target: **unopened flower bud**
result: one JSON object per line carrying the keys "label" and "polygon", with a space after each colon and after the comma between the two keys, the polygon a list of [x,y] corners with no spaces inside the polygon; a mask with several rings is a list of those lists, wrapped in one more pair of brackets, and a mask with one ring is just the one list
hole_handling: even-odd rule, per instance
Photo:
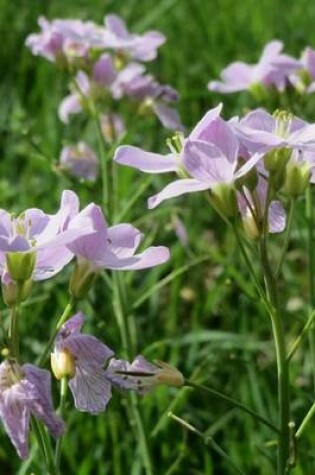
{"label": "unopened flower bud", "polygon": [[284,188],[285,191],[290,197],[295,198],[304,193],[309,183],[311,174],[310,168],[308,164],[304,162],[301,163],[291,160],[288,164],[286,168],[286,172]]}
{"label": "unopened flower bud", "polygon": [[77,299],[83,299],[85,298],[97,275],[97,270],[93,264],[89,261],[83,258],[78,258],[74,269],[72,273],[70,278],[69,289],[70,294]]}
{"label": "unopened flower bud", "polygon": [[65,348],[61,350],[56,349],[51,355],[51,365],[52,371],[56,379],[60,380],[65,377],[72,378],[75,376],[76,369],[75,360],[73,356],[68,349]]}
{"label": "unopened flower bud", "polygon": [[212,190],[211,197],[216,208],[224,215],[228,218],[234,217],[238,215],[238,208],[236,194],[234,187],[231,185],[222,183],[215,186]]}
{"label": "unopened flower bud", "polygon": [[7,268],[12,280],[19,281],[25,281],[30,279],[32,275],[35,266],[36,260],[36,253],[29,251],[31,252],[10,252],[6,254],[6,260]]}
{"label": "unopened flower bud", "polygon": [[289,160],[291,156],[292,150],[286,146],[281,148],[276,148],[266,153],[264,157],[264,163],[266,170],[270,172],[270,173],[275,172],[280,172],[284,173],[285,167]]}
{"label": "unopened flower bud", "polygon": [[181,372],[177,369],[166,363],[161,361],[157,361],[156,364],[159,369],[156,373],[153,378],[156,384],[164,384],[177,387],[183,386],[185,381],[184,377]]}
{"label": "unopened flower bud", "polygon": [[7,283],[2,282],[2,292],[4,301],[7,306],[11,307],[25,301],[29,296],[31,292],[33,283],[32,278],[25,281],[17,282],[9,279]]}
{"label": "unopened flower bud", "polygon": [[244,230],[244,231],[247,237],[252,240],[256,240],[259,238],[260,234],[259,229],[255,220],[251,214],[249,214],[242,217],[242,222]]}

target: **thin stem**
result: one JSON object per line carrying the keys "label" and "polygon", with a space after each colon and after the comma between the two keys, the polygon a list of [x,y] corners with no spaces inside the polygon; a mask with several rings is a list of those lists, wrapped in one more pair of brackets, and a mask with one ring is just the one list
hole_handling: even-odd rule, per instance
{"label": "thin stem", "polygon": [[218,399],[222,400],[229,404],[230,406],[235,407],[250,415],[255,419],[268,427],[275,432],[280,433],[277,427],[265,418],[256,412],[244,405],[238,401],[220,392],[206,386],[199,384],[193,382],[189,380],[185,380],[185,386],[188,386],[198,390],[204,391]]}
{"label": "thin stem", "polygon": [[309,330],[312,326],[314,321],[315,321],[315,309],[310,315],[307,321],[299,335],[294,342],[289,351],[287,358],[288,361],[290,361],[294,355],[298,348],[302,340],[307,334]]}
{"label": "thin stem", "polygon": [[[100,157],[101,166],[102,184],[102,201],[105,213],[108,218],[109,208],[109,197],[110,193],[109,191],[110,183],[110,179],[108,171],[107,163],[106,150],[104,139],[101,127],[99,115],[97,112],[95,107],[92,108],[95,109],[91,112],[91,116],[93,120],[97,137]],[[112,195],[111,198],[112,201]]]}
{"label": "thin stem", "polygon": [[315,402],[314,402],[304,418],[296,433],[296,438],[300,438],[306,426],[310,421],[315,414]]}
{"label": "thin stem", "polygon": [[[278,454],[277,471],[278,475],[284,475],[288,467],[290,448],[290,438],[289,423],[290,411],[289,407],[290,403],[289,388],[289,374],[288,363],[286,357],[286,350],[284,332],[282,321],[279,310],[277,287],[270,265],[267,252],[266,239],[266,223],[264,227],[265,232],[261,241],[260,246],[262,266],[264,271],[265,281],[268,297],[274,310],[270,314],[273,334],[276,350],[278,381],[278,393],[279,415],[280,434],[278,440]],[[269,206],[267,201],[266,209]]]}
{"label": "thin stem", "polygon": [[210,447],[219,455],[233,467],[236,472],[240,475],[245,475],[243,471],[238,467],[224,450],[215,442],[213,438],[204,434],[186,421],[180,418],[171,412],[167,415],[186,429],[192,432],[200,437],[205,445]]}
{"label": "thin stem", "polygon": [[34,417],[32,419],[32,426],[39,445],[44,452],[44,457],[47,468],[49,475],[58,475],[54,462],[51,444],[49,437],[44,426]]}
{"label": "thin stem", "polygon": [[[312,187],[313,186],[309,185],[306,191],[306,214],[308,234],[308,271],[309,293],[309,308],[312,309],[315,307],[315,278],[314,269],[315,263],[314,244],[314,226],[313,219],[314,211],[312,191]],[[315,392],[315,357],[314,353],[315,339],[315,335],[314,331],[309,333],[310,356],[311,356],[313,372],[313,387]]]}
{"label": "thin stem", "polygon": [[285,234],[282,250],[278,263],[276,267],[275,276],[276,280],[279,276],[281,271],[285,256],[287,252],[290,240],[294,211],[295,204],[295,200],[293,198],[290,202],[289,214],[288,215]]}
{"label": "thin stem", "polygon": [[11,317],[10,332],[9,336],[11,344],[11,350],[12,356],[19,360],[19,332],[18,327],[19,309],[17,305],[15,305],[11,307]]}
{"label": "thin stem", "polygon": [[[59,415],[63,420],[64,416],[66,406],[68,387],[68,378],[64,376],[61,380],[60,385],[60,396]],[[58,474],[60,471],[60,463],[62,447],[63,440],[63,436],[61,436],[57,441],[55,453],[55,463]]]}
{"label": "thin stem", "polygon": [[55,329],[52,334],[40,358],[38,362],[38,366],[43,366],[46,362],[53,345],[56,337],[63,324],[68,320],[72,313],[75,305],[75,298],[71,297],[69,302],[65,308],[57,324]]}
{"label": "thin stem", "polygon": [[[119,277],[117,272],[113,272],[113,303],[114,311],[120,332],[124,351],[128,358],[128,360],[132,356],[130,335],[126,315],[123,307]],[[146,475],[153,475],[153,471],[147,438],[140,411],[139,411],[137,395],[134,392],[129,395],[132,413],[137,429],[139,440],[139,446],[143,461],[143,463]]]}

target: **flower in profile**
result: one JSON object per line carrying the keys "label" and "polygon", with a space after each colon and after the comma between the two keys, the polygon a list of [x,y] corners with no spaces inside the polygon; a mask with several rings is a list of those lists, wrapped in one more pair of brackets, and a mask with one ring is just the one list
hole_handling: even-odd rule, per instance
{"label": "flower in profile", "polygon": [[144,62],[154,60],[157,55],[157,50],[166,40],[165,36],[157,31],[148,31],[142,35],[129,33],[123,20],[118,15],[110,14],[105,17],[104,22],[106,28],[104,34],[104,46],[118,52],[118,55],[127,56],[132,59]]}
{"label": "flower in profile", "polygon": [[223,93],[232,93],[253,88],[259,84],[266,87],[273,86],[280,91],[284,90],[286,86],[290,81],[290,75],[296,72],[302,68],[301,62],[288,55],[281,53],[283,47],[283,43],[277,40],[273,40],[265,45],[261,58],[257,64],[250,64],[238,61],[231,64],[221,72],[221,81],[212,81],[208,84],[208,88],[212,91]]}
{"label": "flower in profile", "polygon": [[147,361],[142,355],[138,355],[131,364],[130,362],[124,360],[120,360],[113,358],[110,361],[106,371],[106,378],[115,386],[121,389],[129,389],[137,391],[140,394],[145,394],[158,385],[166,385],[179,387],[184,385],[184,378],[181,372],[175,368],[161,361],[159,361],[154,364]]}
{"label": "flower in profile", "polygon": [[113,354],[110,349],[94,336],[80,333],[84,321],[84,317],[82,313],[77,313],[62,326],[56,338],[54,351],[51,356],[52,369],[57,379],[61,379],[64,377],[69,377],[69,386],[74,398],[76,408],[81,411],[89,412],[94,414],[104,411],[111,397],[111,384],[105,377],[104,365]]}
{"label": "flower in profile", "polygon": [[7,360],[0,364],[0,417],[3,423],[4,427],[17,451],[18,455],[23,459],[28,457],[29,450],[28,445],[28,436],[30,428],[30,416],[34,416],[43,422],[54,437],[60,437],[64,430],[64,425],[61,419],[54,414],[51,395],[51,380],[50,373],[31,364],[25,364],[20,367],[16,362]]}
{"label": "flower in profile", "polygon": [[306,81],[308,84],[306,88],[306,92],[311,93],[315,92],[315,50],[309,47],[307,47],[303,53],[302,55],[302,59],[301,60],[305,69],[304,68],[304,73],[306,73],[308,77],[306,77]]}
{"label": "flower in profile", "polygon": [[85,143],[81,141],[76,145],[72,145],[66,146],[62,149],[59,161],[61,168],[68,172],[71,175],[75,177],[80,179],[84,179],[90,181],[95,181],[97,178],[99,166],[98,160],[95,154],[91,148]]}
{"label": "flower in profile", "polygon": [[121,117],[117,114],[103,114],[101,117],[101,127],[103,135],[107,143],[111,144],[121,140],[125,133],[126,133],[126,129],[123,121]]}
{"label": "flower in profile", "polygon": [[65,245],[80,235],[89,232],[88,228],[79,230],[68,230],[69,224],[79,210],[79,202],[76,194],[66,189],[62,194],[60,208],[56,214],[52,215],[46,214],[42,210],[34,208],[28,209],[16,217],[4,210],[0,210],[0,260],[1,272],[8,271],[12,279],[18,281],[24,281],[31,279],[35,281],[47,279],[58,273],[72,259],[73,255]]}

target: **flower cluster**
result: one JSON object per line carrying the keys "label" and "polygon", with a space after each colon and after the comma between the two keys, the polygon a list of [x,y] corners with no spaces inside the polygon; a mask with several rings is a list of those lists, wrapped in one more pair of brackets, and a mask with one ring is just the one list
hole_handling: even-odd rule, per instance
{"label": "flower cluster", "polygon": [[232,93],[245,90],[250,90],[255,91],[258,87],[269,88],[274,88],[282,93],[287,87],[295,88],[300,92],[311,93],[315,91],[315,50],[308,46],[302,53],[300,59],[296,59],[286,54],[282,53],[283,43],[277,40],[273,40],[264,47],[261,57],[257,64],[249,64],[244,62],[238,61],[232,63],[221,72],[221,81],[210,81],[208,85],[209,90],[222,93]]}
{"label": "flower cluster", "polygon": [[215,208],[227,218],[234,218],[241,215],[246,230],[251,222],[252,235],[258,235],[264,220],[264,212],[268,212],[269,231],[273,233],[282,232],[285,226],[285,213],[282,204],[277,200],[271,200],[269,209],[265,210],[267,187],[273,198],[282,187],[293,198],[304,191],[309,181],[314,181],[312,172],[315,162],[315,124],[309,124],[285,112],[278,111],[272,116],[261,108],[247,114],[243,119],[236,117],[226,122],[221,116],[222,104],[207,113],[195,127],[188,137],[178,134],[168,141],[170,152],[166,156],[144,151],[134,146],[122,146],[117,149],[115,157],[116,162],[136,168],[148,173],[158,173],[175,172],[179,179],[169,184],[160,193],[148,199],[149,208],[154,208],[163,201],[183,194],[197,191],[210,190],[210,199]]}
{"label": "flower cluster", "polygon": [[112,101],[116,101],[125,96],[137,103],[140,111],[149,110],[154,113],[165,127],[172,129],[182,128],[178,113],[173,107],[178,98],[177,92],[169,86],[159,84],[155,78],[147,72],[146,67],[143,63],[154,60],[157,55],[157,49],[165,42],[165,38],[161,33],[154,31],[147,32],[142,35],[130,33],[122,19],[115,14],[105,16],[104,25],[98,25],[89,21],[56,19],[51,22],[42,17],[39,18],[40,34],[30,34],[25,43],[35,55],[40,55],[51,61],[68,68],[74,76],[71,88],[71,92],[61,103],[59,109],[59,117],[65,123],[69,122],[70,115],[79,113],[96,102],[103,102],[107,108]]}

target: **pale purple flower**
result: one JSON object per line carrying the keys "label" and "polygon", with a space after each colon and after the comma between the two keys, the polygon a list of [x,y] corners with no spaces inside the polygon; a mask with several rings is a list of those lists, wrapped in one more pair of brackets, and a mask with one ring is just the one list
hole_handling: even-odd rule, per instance
{"label": "pale purple flower", "polygon": [[59,161],[61,168],[67,171],[72,176],[90,181],[95,181],[98,175],[99,163],[97,158],[95,154],[91,148],[85,143],[81,141],[76,145],[66,146],[62,149]]}
{"label": "pale purple flower", "polygon": [[258,84],[268,87],[273,86],[280,91],[283,91],[289,81],[290,75],[302,68],[301,62],[288,55],[281,53],[283,47],[283,43],[277,40],[273,40],[265,45],[261,58],[257,64],[250,64],[238,61],[231,64],[221,72],[221,81],[212,81],[208,84],[208,88],[212,91],[224,93],[230,93],[247,90]]}
{"label": "pale purple flower", "polygon": [[60,437],[64,430],[64,425],[61,419],[54,413],[51,395],[51,380],[50,373],[31,364],[24,364],[21,368],[16,362],[5,361],[0,364],[0,417],[3,423],[4,427],[17,451],[19,456],[23,459],[27,458],[29,453],[28,442],[28,436],[30,428],[30,416],[34,416],[43,422],[54,437]]}
{"label": "pale purple flower", "polygon": [[106,16],[104,20],[106,28],[104,35],[104,43],[105,47],[115,50],[120,54],[124,54],[135,60],[144,61],[150,61],[156,58],[157,54],[157,50],[166,40],[164,36],[160,32],[154,31],[150,31],[143,34],[142,35],[129,33],[123,20],[117,15],[112,14]]}
{"label": "pale purple flower", "polygon": [[111,397],[111,385],[105,376],[104,366],[108,359],[114,355],[111,349],[110,349],[94,336],[81,333],[81,329],[84,322],[84,317],[82,313],[77,313],[64,324],[61,329],[56,338],[54,351],[52,355],[52,368],[62,372],[62,368],[59,361],[64,360],[63,355],[65,351],[67,356],[71,358],[73,366],[73,375],[69,381],[69,386],[74,398],[76,408],[81,411],[89,412],[94,414],[104,411]]}
{"label": "pale purple flower", "polygon": [[164,384],[175,386],[182,386],[184,383],[183,375],[175,368],[163,362],[158,362],[155,364],[148,362],[142,355],[138,355],[131,364],[130,362],[124,360],[120,360],[113,358],[110,361],[106,371],[106,377],[112,384],[120,389],[127,390],[134,390],[141,394],[146,394],[157,385]]}
{"label": "pale purple flower", "polygon": [[60,60],[72,61],[78,58],[86,58],[91,48],[103,49],[103,43],[104,29],[92,22],[84,22],[80,20],[57,19],[50,21],[43,17],[39,17],[38,22],[41,29],[40,33],[29,35],[26,40],[26,44],[31,50],[34,55],[42,56],[52,62]]}
{"label": "pale purple flower", "polygon": [[287,147],[291,149],[297,149],[305,151],[311,151],[315,150],[315,124],[309,124],[304,121],[285,112],[280,112],[272,116],[268,112],[263,109],[256,109],[248,114],[236,124],[233,124],[234,129],[244,147],[251,153],[262,151],[266,152],[272,149],[277,148]]}
{"label": "pale purple flower", "polygon": [[260,154],[255,154],[242,166],[238,167],[239,143],[232,126],[224,121],[220,116],[222,106],[221,105],[209,111],[196,126],[187,139],[181,139],[177,136],[175,145],[171,144],[172,153],[165,156],[149,153],[135,147],[123,146],[118,148],[114,158],[118,163],[125,164],[149,173],[162,173],[174,170],[181,178],[168,185],[159,193],[148,200],[149,208],[153,208],[166,199],[197,191],[213,189],[218,185],[223,184],[232,186],[237,179],[245,175],[261,158]]}
{"label": "pale purple flower", "polygon": [[79,210],[79,202],[76,194],[71,191],[67,190],[62,193],[60,208],[56,214],[52,215],[44,213],[42,210],[34,208],[26,210],[17,217],[13,216],[4,210],[0,210],[0,268],[2,273],[7,270],[7,255],[17,253],[23,254],[30,253],[35,255],[35,265],[31,278],[36,281],[50,278],[59,272],[72,259],[73,255],[66,246],[70,241],[75,239],[80,235],[89,232],[87,226],[80,231],[79,229],[69,229],[69,224]]}
{"label": "pale purple flower", "polygon": [[140,253],[136,254],[136,251],[139,246],[143,236],[138,229],[129,224],[120,224],[110,227],[108,227],[100,207],[94,204],[90,204],[83,210],[78,215],[71,223],[70,229],[80,229],[83,223],[90,219],[89,229],[93,228],[94,232],[87,235],[78,237],[78,239],[71,241],[68,246],[69,250],[79,258],[89,262],[91,266],[95,271],[107,268],[114,270],[137,270],[152,267],[166,262],[169,258],[169,251],[165,246],[150,247]]}

